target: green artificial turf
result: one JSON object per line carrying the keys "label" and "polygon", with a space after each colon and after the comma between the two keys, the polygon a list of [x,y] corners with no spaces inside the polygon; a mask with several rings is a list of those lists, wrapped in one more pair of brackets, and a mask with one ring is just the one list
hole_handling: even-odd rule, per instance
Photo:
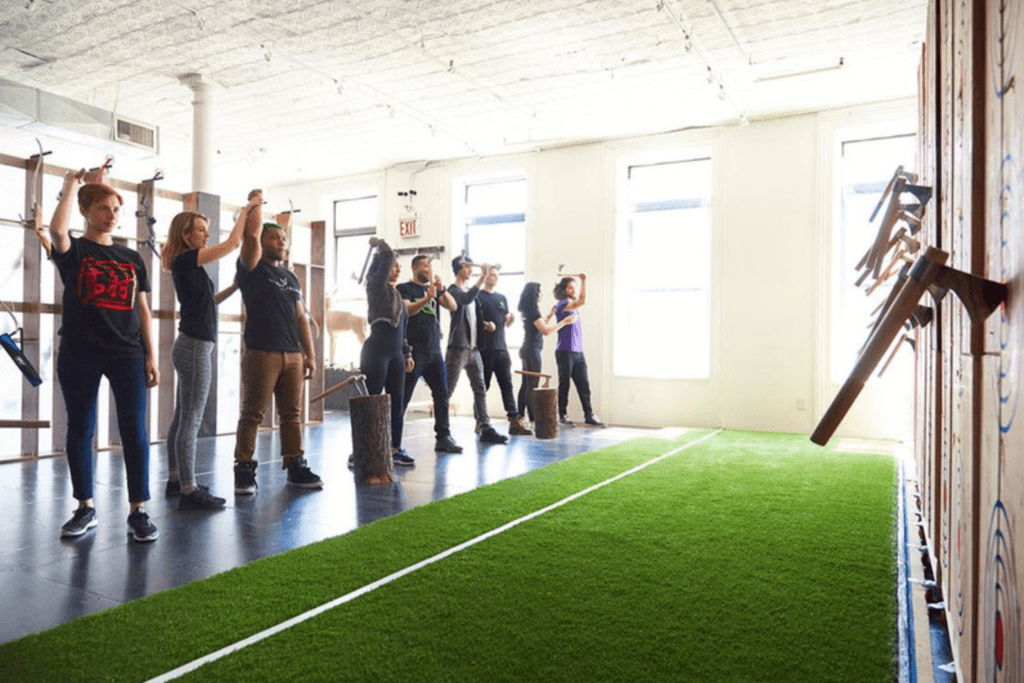
{"label": "green artificial turf", "polygon": [[[803,436],[724,432],[660,462],[193,673],[181,680],[500,680],[887,681],[893,680],[896,619],[894,554],[895,462],[887,456],[840,454],[813,446]],[[349,534],[277,556],[0,646],[0,678],[7,680],[145,680],[246,637],[649,460],[708,432],[693,432],[674,444],[648,438],[620,444],[362,527]]]}

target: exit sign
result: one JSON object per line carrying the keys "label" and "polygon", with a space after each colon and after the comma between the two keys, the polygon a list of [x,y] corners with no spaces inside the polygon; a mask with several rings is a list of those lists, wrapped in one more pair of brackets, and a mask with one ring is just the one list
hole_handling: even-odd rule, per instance
{"label": "exit sign", "polygon": [[416,218],[407,218],[399,220],[400,236],[404,238],[418,237],[418,222]]}

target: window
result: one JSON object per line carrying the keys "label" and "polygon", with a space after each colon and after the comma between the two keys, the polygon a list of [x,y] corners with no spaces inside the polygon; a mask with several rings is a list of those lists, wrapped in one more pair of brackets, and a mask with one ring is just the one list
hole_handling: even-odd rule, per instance
{"label": "window", "polygon": [[710,375],[711,192],[712,184],[712,166],[710,157],[641,165],[624,165],[624,172],[620,178],[620,222],[617,232],[614,373],[620,376],[685,379],[707,379]]}
{"label": "window", "polygon": [[[456,250],[462,250],[478,263],[501,264],[500,275],[496,290],[507,298],[511,312],[518,316],[517,306],[525,281],[526,218],[527,189],[525,177],[504,178],[465,182],[461,187],[461,205],[457,220]],[[506,328],[506,343],[511,348],[521,347],[523,334],[522,325],[518,323]],[[447,274],[444,279],[449,280],[452,276]]]}
{"label": "window", "polygon": [[[875,239],[884,208],[880,210],[873,223],[869,219],[895,169],[901,164],[908,171],[915,170],[916,134],[841,141],[841,155],[838,174],[840,199],[833,244],[833,281],[832,294],[830,372],[832,383],[839,384],[845,382],[868,335],[868,326],[875,317],[874,310],[888,295],[896,279],[896,273],[867,296],[866,291],[867,282],[858,288],[856,281],[863,272],[855,268]],[[909,364],[898,363],[886,370],[883,379],[891,376],[895,378],[910,370]],[[909,358],[910,354],[900,353],[897,358]]]}
{"label": "window", "polygon": [[361,274],[369,252],[368,237],[376,234],[378,218],[378,199],[376,195],[366,195],[334,202],[334,286],[327,293],[326,333],[322,335],[325,346],[323,353],[327,365],[335,367],[357,368],[361,347],[360,334],[367,315],[365,283],[361,285],[356,281]]}
{"label": "window", "polygon": [[360,275],[369,249],[368,237],[376,234],[378,216],[377,195],[372,195],[336,201],[334,203],[335,279],[336,295],[341,299],[357,299],[365,302],[365,289],[356,282]]}

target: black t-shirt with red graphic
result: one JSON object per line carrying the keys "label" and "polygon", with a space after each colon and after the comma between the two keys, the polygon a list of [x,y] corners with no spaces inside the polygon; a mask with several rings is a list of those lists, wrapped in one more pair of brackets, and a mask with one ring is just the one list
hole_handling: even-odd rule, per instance
{"label": "black t-shirt with red graphic", "polygon": [[106,246],[81,238],[72,237],[69,251],[60,255],[55,248],[52,255],[64,286],[62,325],[59,331],[63,345],[71,344],[78,349],[109,358],[144,356],[138,298],[141,292],[149,292],[151,288],[145,264],[139,253],[124,246],[116,244]]}

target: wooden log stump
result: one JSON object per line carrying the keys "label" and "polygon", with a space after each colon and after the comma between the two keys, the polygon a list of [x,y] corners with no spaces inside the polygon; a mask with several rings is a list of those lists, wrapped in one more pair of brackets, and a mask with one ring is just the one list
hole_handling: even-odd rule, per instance
{"label": "wooden log stump", "polygon": [[532,397],[535,421],[534,426],[535,434],[538,439],[549,439],[558,437],[557,404],[557,388],[533,388]]}
{"label": "wooden log stump", "polygon": [[387,393],[367,396],[356,396],[349,399],[350,420],[353,445],[353,466],[356,482],[360,484],[375,484],[390,483],[394,481],[394,472],[391,448],[390,405],[390,397]]}

